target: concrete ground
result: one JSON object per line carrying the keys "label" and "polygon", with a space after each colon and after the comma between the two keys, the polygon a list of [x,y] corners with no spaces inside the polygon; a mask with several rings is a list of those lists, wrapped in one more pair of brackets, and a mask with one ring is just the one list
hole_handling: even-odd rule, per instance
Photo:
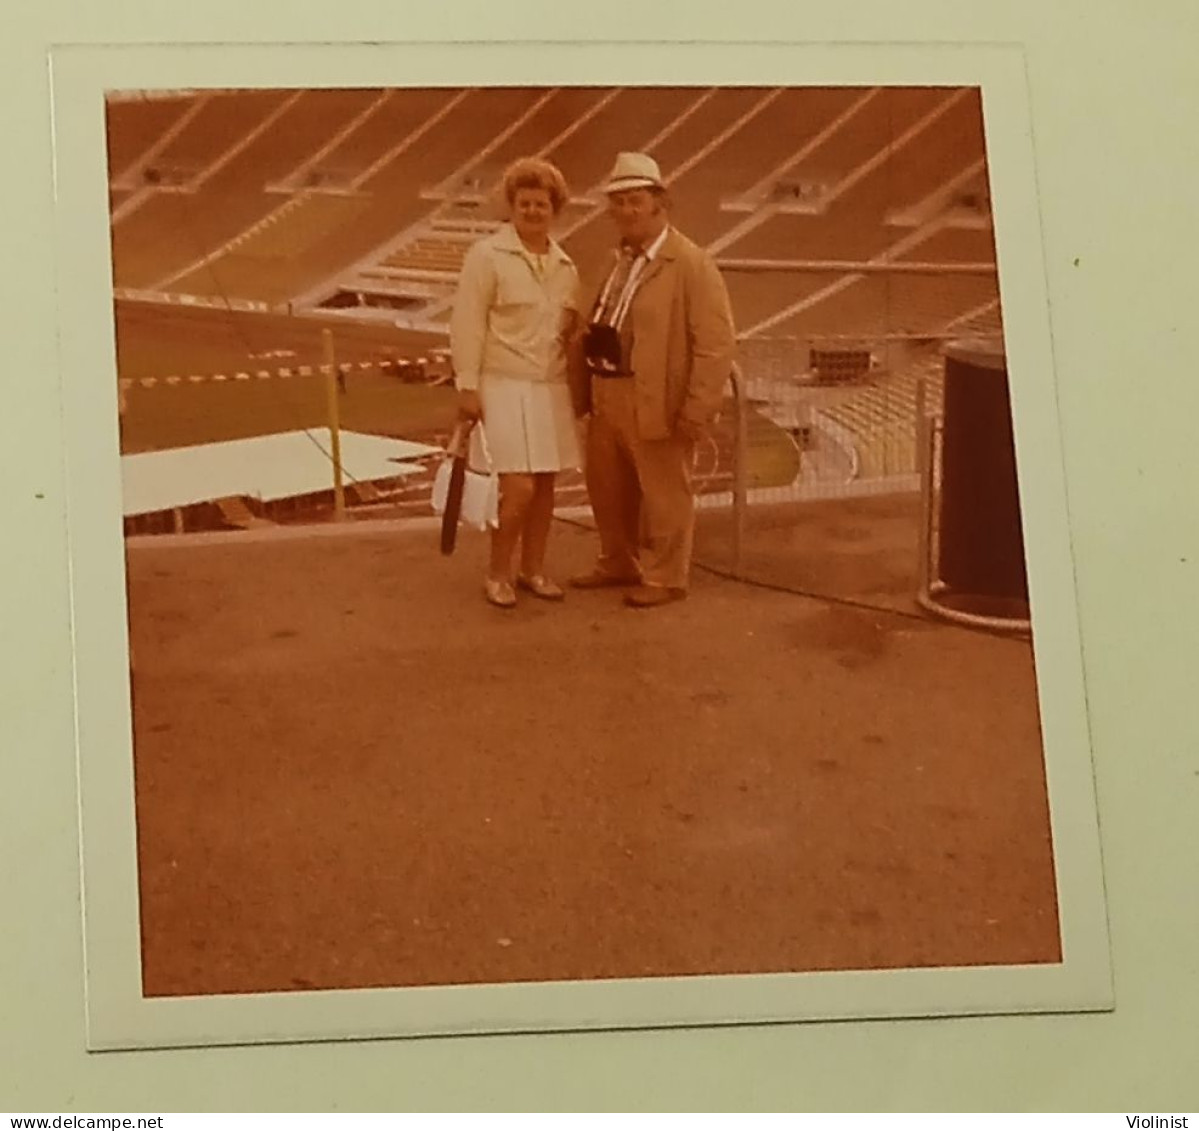
{"label": "concrete ground", "polygon": [[[690,600],[651,612],[625,609],[613,592],[571,593],[561,606],[525,598],[513,612],[488,607],[480,594],[485,537],[465,531],[453,558],[440,557],[433,526],[370,522],[129,542],[136,775],[146,993],[160,995],[712,973],[1043,963],[1060,960],[1053,868],[1031,646],[883,609],[861,609],[698,574]],[[783,508],[755,519],[749,551],[756,575],[912,612],[910,515],[881,499]],[[587,530],[556,524],[550,563],[559,576],[589,566],[595,542]],[[708,555],[726,545],[722,518],[707,516],[697,544]]]}

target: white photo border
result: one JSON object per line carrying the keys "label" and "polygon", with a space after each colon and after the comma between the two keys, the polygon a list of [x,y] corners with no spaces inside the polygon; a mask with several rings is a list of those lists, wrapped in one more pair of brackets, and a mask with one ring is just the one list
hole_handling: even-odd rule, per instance
{"label": "white photo border", "polygon": [[[639,43],[515,43],[108,45],[59,44],[50,49],[60,378],[64,424],[82,873],[87,1042],[92,1051],[413,1036],[1111,1010],[1114,1000],[1042,239],[1023,48],[1019,44]],[[1023,517],[1063,958],[1053,965],[827,972],[149,998],[142,994],[128,649],[104,117],[105,91],[127,89],[402,87],[543,86],[973,86],[982,92]]]}

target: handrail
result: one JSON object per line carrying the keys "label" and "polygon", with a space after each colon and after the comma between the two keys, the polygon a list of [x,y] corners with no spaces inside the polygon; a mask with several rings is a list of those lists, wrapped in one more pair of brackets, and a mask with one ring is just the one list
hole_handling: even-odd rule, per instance
{"label": "handrail", "polygon": [[952,261],[939,262],[919,261],[885,261],[816,260],[748,258],[722,258],[717,260],[717,266],[723,271],[803,273],[866,274],[994,275],[998,268],[996,262]]}

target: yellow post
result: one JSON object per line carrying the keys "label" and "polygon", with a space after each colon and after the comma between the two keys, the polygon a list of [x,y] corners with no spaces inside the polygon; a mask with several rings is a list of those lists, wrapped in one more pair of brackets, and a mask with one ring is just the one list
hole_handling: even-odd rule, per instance
{"label": "yellow post", "polygon": [[339,400],[333,338],[331,330],[325,328],[323,334],[325,361],[328,422],[331,436],[331,455],[334,473],[334,486],[335,520],[340,522],[345,516],[345,506],[340,438]]}

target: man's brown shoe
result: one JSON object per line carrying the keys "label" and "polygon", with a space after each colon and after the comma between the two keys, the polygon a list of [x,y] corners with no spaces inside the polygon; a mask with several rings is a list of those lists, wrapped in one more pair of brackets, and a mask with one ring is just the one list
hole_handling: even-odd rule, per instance
{"label": "man's brown shoe", "polygon": [[626,605],[639,608],[649,608],[667,604],[684,599],[688,595],[685,589],[658,586],[640,585],[625,595],[624,601]]}
{"label": "man's brown shoe", "polygon": [[568,582],[571,587],[579,589],[593,589],[636,586],[640,585],[640,579],[636,576],[628,576],[611,574],[599,568],[595,568],[589,572],[571,577]]}

